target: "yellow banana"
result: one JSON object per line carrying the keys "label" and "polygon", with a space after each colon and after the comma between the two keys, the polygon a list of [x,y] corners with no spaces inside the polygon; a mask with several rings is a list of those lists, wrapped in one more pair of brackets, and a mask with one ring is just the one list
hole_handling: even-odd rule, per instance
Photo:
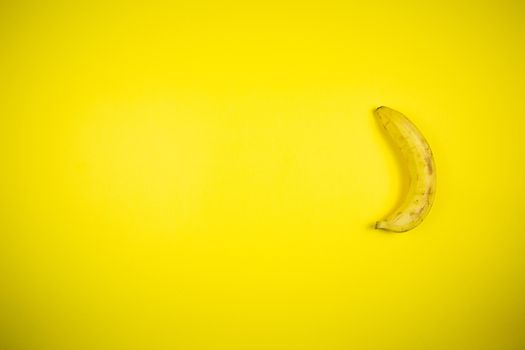
{"label": "yellow banana", "polygon": [[374,228],[397,232],[405,232],[419,225],[427,215],[432,205],[434,199],[436,186],[436,170],[432,152],[428,143],[420,132],[412,122],[401,113],[388,107],[382,106],[375,110],[375,114],[393,141],[399,148],[408,165],[410,180],[409,190],[404,201],[398,209],[391,215],[384,220],[377,221]]}

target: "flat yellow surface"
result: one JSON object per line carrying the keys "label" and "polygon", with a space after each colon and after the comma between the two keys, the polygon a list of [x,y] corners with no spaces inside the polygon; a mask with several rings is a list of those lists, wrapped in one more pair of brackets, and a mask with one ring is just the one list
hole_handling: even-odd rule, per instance
{"label": "flat yellow surface", "polygon": [[[523,222],[525,187],[525,118],[523,114],[525,69],[525,7],[521,1],[204,1],[128,2],[3,1],[0,6],[0,348],[7,350],[179,349],[184,350],[340,350],[525,349],[525,226]],[[404,112],[424,133],[435,153],[438,181],[435,205],[423,225],[403,235],[372,230],[374,222],[389,213],[404,193],[403,166],[372,115],[373,108],[383,104]]]}

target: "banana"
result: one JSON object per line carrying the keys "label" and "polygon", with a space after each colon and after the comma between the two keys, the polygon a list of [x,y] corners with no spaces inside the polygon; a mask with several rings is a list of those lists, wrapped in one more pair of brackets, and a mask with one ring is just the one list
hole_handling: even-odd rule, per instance
{"label": "banana", "polygon": [[388,107],[382,106],[375,110],[375,114],[383,128],[385,129],[394,142],[399,148],[408,165],[410,180],[409,190],[404,201],[401,206],[385,219],[377,222],[374,228],[396,232],[404,232],[412,229],[419,225],[428,214],[433,203],[436,187],[436,170],[433,155],[429,145],[425,138],[412,122],[401,113]]}

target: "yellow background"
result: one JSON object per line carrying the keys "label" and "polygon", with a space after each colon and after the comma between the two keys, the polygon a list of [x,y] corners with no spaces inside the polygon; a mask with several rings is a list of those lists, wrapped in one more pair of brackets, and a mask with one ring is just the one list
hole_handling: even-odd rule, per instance
{"label": "yellow background", "polygon": [[[525,227],[523,217],[525,186],[524,144],[525,8],[520,1],[324,1],[183,1],[149,2],[3,1],[0,6],[0,220],[1,237],[0,347],[7,350],[116,349],[244,350],[435,349],[525,349]],[[403,111],[424,132],[435,154],[439,185],[433,210],[420,227],[403,235],[372,230],[373,223],[388,213],[403,194],[403,167],[371,113],[380,104]]]}

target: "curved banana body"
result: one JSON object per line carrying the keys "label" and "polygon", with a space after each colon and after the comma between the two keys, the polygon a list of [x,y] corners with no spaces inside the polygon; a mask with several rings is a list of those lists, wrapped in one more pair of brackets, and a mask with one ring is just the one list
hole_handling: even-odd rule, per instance
{"label": "curved banana body", "polygon": [[422,222],[430,210],[434,199],[436,186],[436,171],[433,156],[429,145],[421,133],[410,120],[401,113],[385,106],[381,106],[374,111],[381,124],[398,147],[407,163],[409,169],[410,183],[408,193],[402,205],[384,220],[376,222],[375,228],[380,229],[397,232],[404,232],[414,228]]}

